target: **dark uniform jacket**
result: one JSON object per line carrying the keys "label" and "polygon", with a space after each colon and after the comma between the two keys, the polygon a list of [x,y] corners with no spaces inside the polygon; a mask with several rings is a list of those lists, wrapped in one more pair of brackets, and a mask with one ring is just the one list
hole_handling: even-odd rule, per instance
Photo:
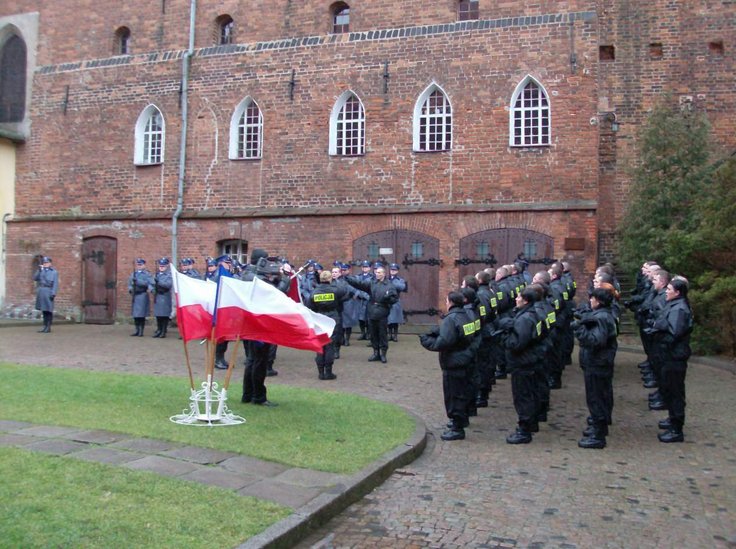
{"label": "dark uniform jacket", "polygon": [[341,315],[343,304],[350,296],[346,287],[333,283],[319,283],[314,287],[306,304],[308,308],[331,318],[339,324],[341,323]]}
{"label": "dark uniform jacket", "polygon": [[665,306],[654,321],[652,330],[653,344],[654,351],[659,359],[670,366],[679,364],[682,368],[686,367],[686,362],[691,355],[690,336],[693,326],[693,314],[688,302],[685,298],[679,297],[666,302]]}
{"label": "dark uniform jacket", "polygon": [[391,305],[399,300],[398,293],[393,283],[386,278],[382,282],[376,279],[362,280],[358,276],[348,275],[345,279],[350,285],[367,293],[369,297],[366,310],[366,318],[370,320],[377,320],[387,318],[389,314]]}
{"label": "dark uniform jacket", "polygon": [[172,271],[168,269],[162,272],[157,272],[154,278],[154,316],[161,317],[167,317],[171,314],[172,306],[172,298],[171,291],[173,284]]}
{"label": "dark uniform jacket", "polygon": [[150,302],[148,292],[153,289],[153,278],[148,270],[144,269],[138,269],[128,278],[128,290],[132,297],[132,307],[131,316],[135,318],[144,318],[148,316],[150,311]]}
{"label": "dark uniform jacket", "polygon": [[537,314],[533,304],[528,304],[517,310],[512,318],[505,319],[501,327],[506,330],[505,344],[507,367],[511,372],[517,369],[530,369],[534,367],[539,358],[538,347],[539,338]]}
{"label": "dark uniform jacket", "polygon": [[423,347],[431,351],[439,351],[439,362],[442,370],[457,370],[466,369],[471,363],[474,357],[472,347],[475,330],[475,323],[473,319],[469,318],[465,309],[459,306],[452,306],[444,317],[439,327],[431,332],[420,337],[420,341]]}
{"label": "dark uniform jacket", "polygon": [[612,374],[617,347],[617,330],[616,321],[610,307],[601,307],[583,312],[578,320],[573,323],[574,336],[578,339],[580,347],[579,356],[580,365],[584,370],[597,373]]}

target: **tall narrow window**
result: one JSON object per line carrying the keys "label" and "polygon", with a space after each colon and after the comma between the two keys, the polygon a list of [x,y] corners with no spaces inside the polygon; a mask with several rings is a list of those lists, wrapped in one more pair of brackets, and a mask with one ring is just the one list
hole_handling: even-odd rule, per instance
{"label": "tall narrow window", "polygon": [[469,20],[475,20],[479,18],[479,0],[460,0],[458,3],[458,20],[462,21]]}
{"label": "tall narrow window", "polygon": [[365,115],[363,106],[359,98],[353,92],[344,92],[336,102],[332,112],[330,123],[330,144],[329,151],[330,155],[349,156],[357,156],[365,154]]}
{"label": "tall narrow window", "polygon": [[149,105],[142,112],[137,121],[135,135],[135,143],[134,162],[138,165],[151,165],[163,163],[164,157],[164,149],[165,129],[163,116],[158,108],[153,105]]}
{"label": "tall narrow window", "polygon": [[333,19],[332,32],[336,34],[345,33],[349,32],[349,28],[350,10],[349,5],[344,2],[338,2],[332,5],[331,10]]}
{"label": "tall narrow window", "polygon": [[231,119],[229,156],[230,160],[251,159],[258,159],[262,158],[263,134],[263,117],[257,103],[249,97],[240,102]]}
{"label": "tall narrow window", "polygon": [[413,127],[414,125],[414,150],[418,152],[446,151],[452,148],[452,111],[450,103],[444,92],[437,86],[433,84],[425,90],[415,105]]}
{"label": "tall narrow window", "polygon": [[550,108],[547,93],[532,77],[527,77],[517,87],[512,98],[510,113],[510,145],[526,147],[531,146],[546,146],[551,143],[550,134]]}
{"label": "tall narrow window", "polygon": [[116,30],[115,34],[114,45],[114,55],[126,55],[130,54],[130,46],[131,32],[129,28],[125,27],[121,27]]}
{"label": "tall narrow window", "polygon": [[226,45],[234,43],[234,21],[230,15],[224,14],[216,18],[215,23],[215,43],[218,45]]}
{"label": "tall narrow window", "polygon": [[22,122],[25,117],[26,98],[27,50],[24,40],[19,35],[13,35],[7,39],[0,52],[0,122]]}

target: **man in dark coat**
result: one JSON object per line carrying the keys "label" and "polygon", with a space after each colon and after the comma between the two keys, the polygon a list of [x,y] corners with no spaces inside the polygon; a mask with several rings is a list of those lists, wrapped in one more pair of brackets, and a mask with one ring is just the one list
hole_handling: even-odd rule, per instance
{"label": "man in dark coat", "polygon": [[130,335],[135,336],[142,337],[144,331],[146,318],[150,312],[150,302],[148,292],[152,290],[154,281],[150,273],[145,267],[145,261],[142,257],[135,260],[135,269],[128,279],[128,290],[132,297],[132,307],[131,314],[134,320],[136,331]]}
{"label": "man in dark coat", "polygon": [[423,347],[431,351],[439,352],[439,361],[443,377],[443,389],[445,408],[450,422],[446,431],[442,433],[441,438],[446,441],[461,440],[465,438],[465,428],[469,424],[467,412],[469,397],[467,385],[468,367],[473,358],[472,342],[475,335],[475,322],[469,318],[464,307],[465,299],[461,292],[449,292],[446,301],[448,310],[439,327],[419,337]]}
{"label": "man in dark coat", "polygon": [[399,299],[396,287],[387,279],[385,267],[378,265],[374,271],[375,279],[364,280],[352,275],[345,277],[346,281],[352,286],[367,293],[369,297],[366,309],[366,314],[370,335],[371,344],[373,348],[373,355],[367,360],[372,361],[380,361],[384,364],[388,361],[386,357],[388,346],[387,319],[392,305]]}
{"label": "man in dark coat", "polygon": [[152,338],[165,338],[167,334],[167,330],[172,307],[172,297],[171,292],[173,285],[173,279],[169,259],[164,257],[158,260],[158,270],[154,277],[153,291],[154,293],[154,313],[157,323],[157,329]]}
{"label": "man in dark coat", "polygon": [[37,332],[41,333],[50,333],[53,319],[54,302],[58,289],[58,273],[52,265],[51,257],[46,256],[42,256],[38,270],[33,274],[33,279],[37,284],[35,309],[42,311],[43,319],[43,328]]}
{"label": "man in dark coat", "polygon": [[[320,281],[313,289],[306,306],[310,309],[333,319],[336,323],[332,334],[330,343],[324,346],[321,353],[317,353],[315,359],[318,369],[318,379],[323,380],[333,380],[337,377],[333,372],[333,366],[336,355],[337,344],[342,342],[342,334],[341,311],[343,303],[349,298],[349,292],[346,285],[341,285],[332,280],[333,272],[323,271],[320,275]],[[339,266],[337,270],[339,275]]]}

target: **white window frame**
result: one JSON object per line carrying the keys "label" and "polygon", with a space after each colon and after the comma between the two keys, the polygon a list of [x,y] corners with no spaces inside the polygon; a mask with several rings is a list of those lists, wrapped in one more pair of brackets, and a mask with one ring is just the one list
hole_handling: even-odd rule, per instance
{"label": "white window frame", "polygon": [[[154,105],[151,104],[144,108],[137,120],[135,128],[134,164],[142,166],[163,164],[165,153],[165,119],[160,109]],[[153,138],[158,136],[160,143],[160,153],[158,158],[151,159],[152,152],[154,151],[154,142]],[[150,130],[150,124],[154,116],[160,116],[161,124],[160,130]]]}
{"label": "white window frame", "polygon": [[[509,108],[509,146],[517,148],[549,147],[552,142],[552,111],[550,97],[543,85],[536,79],[528,74],[516,87],[510,101]],[[516,104],[526,88],[530,83],[536,86],[539,91],[539,103],[534,106],[517,108]],[[532,122],[537,123],[531,126],[534,131],[534,135],[537,139],[537,143],[525,143],[524,134],[526,117],[524,113],[529,113]],[[521,114],[522,126],[521,143],[516,143],[515,126],[515,119],[517,111]],[[542,141],[543,137],[542,131],[544,114],[546,109],[547,129],[546,143]],[[542,103],[546,99],[546,108]]]}
{"label": "white window frame", "polygon": [[[263,135],[264,131],[263,112],[257,102],[250,95],[241,101],[235,109],[231,118],[230,126],[229,145],[229,160],[261,160],[263,153]],[[255,127],[258,132],[258,142],[256,155],[252,156],[245,156],[246,148],[246,138],[248,134]],[[247,124],[243,119],[247,110],[253,104],[258,110],[258,120],[257,124]],[[239,154],[239,141],[242,132],[243,138],[243,154]]]}
{"label": "white window frame", "polygon": [[[347,157],[361,156],[365,154],[366,132],[366,117],[365,108],[363,103],[357,94],[349,89],[341,94],[333,106],[330,118],[329,147],[329,154],[335,156],[349,156]],[[350,123],[356,123],[358,134],[359,152],[354,154],[345,152],[345,139],[343,139],[342,151],[338,149],[338,135],[340,131],[344,131],[346,123],[343,117],[341,121],[341,116],[349,99],[354,98],[358,101],[360,108],[359,118],[355,120],[351,120]]]}
{"label": "white window frame", "polygon": [[[413,148],[414,152],[446,152],[452,150],[453,140],[453,109],[452,104],[448,95],[439,85],[433,82],[424,90],[415,103],[413,114]],[[444,147],[440,149],[434,149],[422,148],[422,138],[421,131],[422,121],[426,120],[428,121],[432,118],[443,120],[443,129],[449,122],[450,132],[449,140],[445,139],[447,132],[442,132]],[[442,113],[438,115],[423,114],[424,107],[431,95],[436,91],[440,92],[444,97],[449,112]]]}

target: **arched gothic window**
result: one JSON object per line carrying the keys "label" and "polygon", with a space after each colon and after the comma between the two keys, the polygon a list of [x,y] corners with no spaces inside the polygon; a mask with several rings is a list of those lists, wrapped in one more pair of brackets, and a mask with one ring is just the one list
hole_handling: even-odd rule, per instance
{"label": "arched gothic window", "polygon": [[445,151],[452,149],[452,110],[449,100],[443,90],[433,83],[422,93],[415,105],[413,123],[413,151],[422,152]]}
{"label": "arched gothic window", "polygon": [[350,8],[348,4],[344,2],[337,2],[331,6],[331,11],[333,19],[332,30],[334,34],[346,33],[349,32]]}
{"label": "arched gothic window", "polygon": [[343,156],[357,156],[365,154],[365,111],[359,98],[352,92],[348,91],[342,94],[333,107],[330,122],[330,133],[329,154]]}
{"label": "arched gothic window", "polygon": [[155,105],[149,105],[140,114],[137,121],[135,131],[135,142],[134,163],[137,165],[151,165],[164,163],[165,122],[161,112]]}
{"label": "arched gothic window", "polygon": [[249,159],[258,159],[262,158],[263,134],[263,116],[256,102],[248,96],[237,106],[231,119],[230,132],[229,155],[230,160]]}
{"label": "arched gothic window", "polygon": [[512,97],[510,107],[510,146],[520,147],[548,146],[551,142],[550,113],[550,107],[547,93],[541,85],[531,76],[527,76],[517,87]]}
{"label": "arched gothic window", "polygon": [[27,50],[25,42],[20,36],[13,34],[5,41],[0,52],[0,122],[22,122],[25,117],[26,94]]}

